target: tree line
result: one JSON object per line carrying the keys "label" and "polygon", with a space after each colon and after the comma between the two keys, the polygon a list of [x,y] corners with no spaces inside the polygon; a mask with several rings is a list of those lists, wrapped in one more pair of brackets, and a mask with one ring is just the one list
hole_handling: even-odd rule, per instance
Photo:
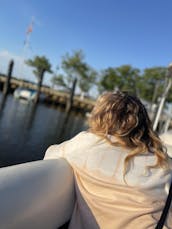
{"label": "tree line", "polygon": [[[42,85],[43,73],[48,72],[52,74],[51,83],[59,89],[62,89],[70,93],[74,81],[77,80],[77,86],[81,94],[89,95],[89,93],[92,87],[95,87],[99,93],[106,91],[111,91],[119,89],[119,90],[128,91],[138,96],[143,99],[152,103],[156,103],[161,96],[165,88],[167,77],[167,68],[161,66],[157,67],[145,68],[143,71],[130,65],[122,65],[118,67],[108,67],[102,70],[96,70],[89,65],[85,60],[84,52],[81,49],[70,54],[66,53],[62,58],[60,65],[55,73],[52,71],[52,67],[49,60],[44,56],[36,56],[32,59],[27,60],[26,63],[30,66],[34,67],[33,73],[34,73],[38,80]],[[172,102],[172,89],[170,89],[167,100],[168,102]]]}

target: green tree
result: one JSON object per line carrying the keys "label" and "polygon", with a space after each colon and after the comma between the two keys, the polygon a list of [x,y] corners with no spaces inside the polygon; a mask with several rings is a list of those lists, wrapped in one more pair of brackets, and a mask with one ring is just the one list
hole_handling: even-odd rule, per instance
{"label": "green tree", "polygon": [[117,68],[116,69],[119,80],[119,89],[125,91],[130,91],[130,92],[135,94],[138,95],[139,93],[138,89],[138,85],[140,81],[140,70],[137,68],[135,68],[130,65],[123,65]]}
{"label": "green tree", "polygon": [[37,95],[36,102],[37,102],[39,98],[40,90],[41,88],[44,75],[45,71],[46,72],[52,73],[51,66],[51,65],[48,59],[44,56],[35,56],[34,59],[30,59],[26,61],[26,64],[34,68],[33,72],[37,79],[38,83],[37,91]]}
{"label": "green tree", "polygon": [[63,73],[53,75],[52,82],[53,83],[56,85],[61,86],[69,91],[71,90],[74,80],[77,79],[78,83],[78,87],[80,88],[81,92],[88,92],[89,90],[92,86],[95,81],[96,75],[96,71],[95,71],[86,63],[84,59],[84,55],[82,51],[81,50],[77,51],[74,51],[71,56],[69,53],[65,54],[62,58],[61,68]]}
{"label": "green tree", "polygon": [[141,94],[140,93],[141,97],[142,97],[148,101],[155,103],[160,96],[161,96],[164,89],[165,82],[166,76],[166,68],[164,67],[151,67],[153,68],[148,68],[144,69],[141,79],[141,81],[139,85]]}
{"label": "green tree", "polygon": [[81,92],[86,93],[88,93],[91,88],[95,83],[97,76],[97,72],[87,65],[87,67],[85,71],[83,73],[78,81],[78,85],[81,91]]}
{"label": "green tree", "polygon": [[100,74],[100,80],[97,84],[98,86],[98,90],[101,94],[104,91],[111,91],[115,90],[116,87],[119,87],[120,81],[119,83],[119,78],[117,72],[115,68],[109,67],[109,68],[102,70]]}
{"label": "green tree", "polygon": [[138,90],[137,85],[140,79],[140,74],[139,76],[140,70],[129,65],[122,65],[122,66],[115,68],[110,67],[106,69],[101,72],[101,79],[98,85],[99,91],[101,92],[106,90],[109,91],[115,90],[117,88],[121,90],[126,90],[136,94],[138,94]]}
{"label": "green tree", "polygon": [[72,83],[68,84],[66,81],[66,79],[63,79],[66,77],[62,74],[61,73],[57,74],[54,74],[52,78],[51,79],[52,84],[58,87],[61,86],[59,87],[65,88],[69,93],[71,89],[70,85]]}

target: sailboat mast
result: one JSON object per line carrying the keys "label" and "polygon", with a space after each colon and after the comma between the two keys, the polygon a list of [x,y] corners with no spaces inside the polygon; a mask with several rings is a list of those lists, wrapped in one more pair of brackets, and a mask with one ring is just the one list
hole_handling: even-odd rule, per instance
{"label": "sailboat mast", "polygon": [[22,56],[21,71],[20,75],[21,75],[23,80],[22,84],[24,84],[24,79],[23,68],[25,63],[24,63],[27,58],[28,54],[28,50],[31,48],[30,43],[30,38],[33,31],[34,21],[34,17],[32,17],[31,21],[28,27],[27,28],[25,37],[23,49]]}

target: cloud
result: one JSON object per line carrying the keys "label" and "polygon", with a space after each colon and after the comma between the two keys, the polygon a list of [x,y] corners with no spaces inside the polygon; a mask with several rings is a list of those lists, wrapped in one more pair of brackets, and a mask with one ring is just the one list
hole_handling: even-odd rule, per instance
{"label": "cloud", "polygon": [[24,58],[15,54],[11,53],[7,50],[4,50],[0,51],[0,72],[6,74],[8,67],[9,62],[10,60],[14,60],[14,65],[13,76],[18,77],[16,78],[26,79],[30,81],[34,81],[35,82],[36,80],[32,72],[33,70],[33,69],[25,64],[25,62]]}
{"label": "cloud", "polygon": [[[8,67],[10,60],[14,60],[14,67],[12,75],[16,77],[21,79],[26,80],[33,82],[37,82],[36,79],[36,78],[33,73],[33,68],[32,68],[26,64],[25,63],[25,59],[21,56],[19,56],[10,52],[7,50],[3,50],[1,51],[0,52],[0,73],[6,74],[8,69]],[[52,76],[48,73],[46,73],[44,77],[44,79],[43,84],[50,85],[51,85],[51,81],[50,80]]]}
{"label": "cloud", "polygon": [[0,53],[0,58],[2,62],[4,58],[4,61],[10,61],[8,60],[12,59],[16,61],[22,62],[25,60],[21,57],[11,53],[7,50],[2,50]]}
{"label": "cloud", "polygon": [[[0,51],[0,73],[6,74],[8,69],[8,67],[10,60],[14,60],[14,67],[12,75],[18,78],[31,81],[34,82],[36,82],[36,78],[33,73],[33,68],[32,68],[26,64],[25,63],[25,59],[21,56],[15,55],[17,54],[12,53],[7,50],[4,50]],[[43,84],[51,85],[50,78],[51,80],[51,75],[48,73],[46,73],[44,79]]]}

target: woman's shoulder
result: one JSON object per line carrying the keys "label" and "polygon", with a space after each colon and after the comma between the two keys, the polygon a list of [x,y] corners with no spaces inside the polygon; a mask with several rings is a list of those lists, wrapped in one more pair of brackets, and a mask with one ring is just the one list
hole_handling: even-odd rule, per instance
{"label": "woman's shoulder", "polygon": [[70,139],[63,142],[59,144],[50,145],[46,151],[44,159],[49,158],[62,156],[70,154],[77,154],[78,152],[81,153],[86,149],[90,147],[97,141],[98,138],[99,137],[95,135],[88,131],[82,131]]}
{"label": "woman's shoulder", "polygon": [[91,142],[97,140],[101,139],[100,138],[100,137],[93,133],[88,130],[89,131],[83,131],[74,136],[70,141],[79,141],[77,140],[87,141],[87,143],[91,141]]}
{"label": "woman's shoulder", "polygon": [[83,131],[79,133],[69,140],[68,140],[66,145],[65,148],[69,150],[78,150],[79,148],[79,152],[81,149],[86,149],[91,147],[93,145],[97,143],[100,137],[99,137],[96,135],[88,131]]}

